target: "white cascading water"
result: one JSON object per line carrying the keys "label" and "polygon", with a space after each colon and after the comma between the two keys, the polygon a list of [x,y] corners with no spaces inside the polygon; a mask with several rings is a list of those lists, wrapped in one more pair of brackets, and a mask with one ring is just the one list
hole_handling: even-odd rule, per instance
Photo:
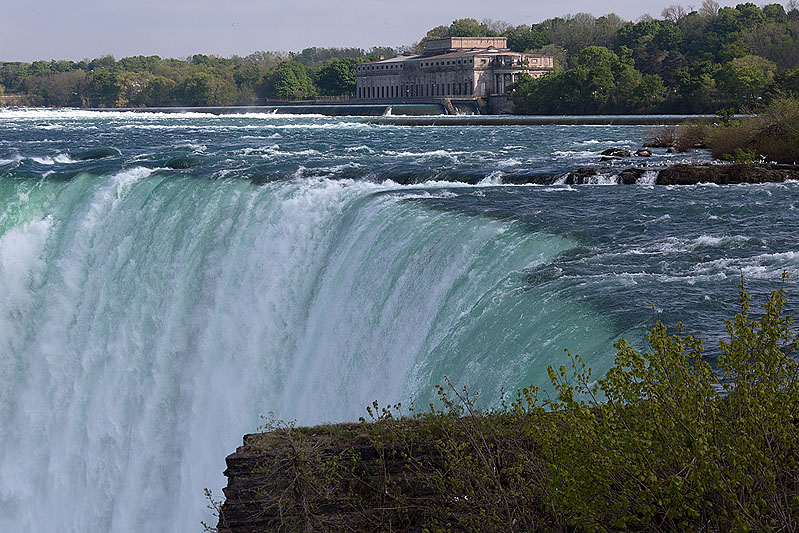
{"label": "white cascading water", "polygon": [[202,492],[204,486],[222,492],[224,459],[269,411],[302,424],[357,419],[375,398],[383,403],[429,398],[432,386],[446,374],[494,399],[499,392],[541,377],[547,363],[562,355],[563,345],[588,354],[612,338],[595,313],[524,286],[523,269],[545,263],[574,244],[563,238],[534,231],[518,223],[428,208],[416,198],[441,191],[345,181],[297,180],[256,187],[247,182],[169,177],[137,166],[109,176],[81,175],[69,181],[11,181],[2,183],[0,225],[0,411],[0,531],[26,532],[147,531],[198,531],[200,520],[211,521]]}

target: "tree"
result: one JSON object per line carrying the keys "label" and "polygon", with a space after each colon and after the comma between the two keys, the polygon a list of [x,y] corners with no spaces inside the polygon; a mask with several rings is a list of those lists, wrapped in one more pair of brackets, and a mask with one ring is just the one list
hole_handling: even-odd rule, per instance
{"label": "tree", "polygon": [[271,94],[273,97],[286,99],[297,99],[307,97],[312,97],[316,92],[308,72],[305,66],[295,61],[286,61],[279,66],[275,71],[271,86]]}
{"label": "tree", "polygon": [[236,86],[230,81],[217,74],[210,72],[195,72],[185,79],[183,86],[183,93],[185,101],[188,105],[197,106],[219,106],[230,105],[235,102],[236,94]]}
{"label": "tree", "polygon": [[762,11],[766,21],[776,23],[784,23],[788,22],[788,16],[785,10],[781,4],[770,4],[763,6]]}
{"label": "tree", "polygon": [[718,69],[718,66],[707,60],[695,62],[689,66],[681,67],[677,72],[677,91],[683,102],[684,108],[690,112],[695,112],[703,110],[707,107],[716,88],[715,74]]}
{"label": "tree", "polygon": [[738,4],[734,9],[739,12],[739,21],[744,28],[751,28],[764,23],[766,19],[762,10],[755,4],[748,2],[749,3]]}
{"label": "tree", "polygon": [[495,20],[488,18],[486,18],[481,21],[481,25],[486,28],[485,36],[503,36],[509,30],[514,27],[509,23],[501,20]]}
{"label": "tree", "polygon": [[83,106],[87,103],[90,84],[86,73],[82,71],[73,71],[69,72],[50,73],[31,77],[25,81],[26,91],[39,97],[42,105],[62,107],[66,106],[77,107]]}
{"label": "tree", "polygon": [[512,87],[512,99],[521,112],[533,114],[542,113],[588,113],[646,111],[662,101],[664,89],[662,81],[657,75],[644,76],[635,68],[628,52],[620,56],[605,47],[591,46],[581,51],[576,60],[577,66],[562,73],[553,73],[538,79],[524,77]]}
{"label": "tree", "polygon": [[487,35],[488,31],[488,27],[473,18],[455,19],[449,26],[449,36],[454,37],[474,37]]}
{"label": "tree", "polygon": [[106,55],[92,60],[88,65],[89,70],[110,69],[114,67],[116,63],[114,56],[110,55]]}
{"label": "tree", "polygon": [[111,107],[116,104],[119,90],[117,83],[117,75],[113,72],[106,70],[97,70],[92,73],[90,85],[92,96],[92,101],[95,106],[106,107]]}
{"label": "tree", "polygon": [[538,31],[534,31],[531,27],[525,25],[521,25],[506,30],[505,35],[507,39],[509,49],[518,52],[525,52],[540,48],[550,43],[542,32]]}
{"label": "tree", "polygon": [[799,24],[792,22],[782,24],[770,22],[748,31],[744,40],[752,52],[775,62],[780,71],[784,71],[799,64]]}
{"label": "tree", "polygon": [[156,107],[166,105],[173,102],[174,98],[174,92],[177,84],[171,79],[161,76],[154,76],[147,84],[143,92],[143,105]]}
{"label": "tree", "polygon": [[779,84],[780,89],[799,98],[799,66],[786,72],[780,77]]}
{"label": "tree", "polygon": [[143,105],[144,96],[143,92],[149,82],[151,75],[146,72],[123,72],[117,76],[116,83],[118,89],[116,107],[132,107]]}
{"label": "tree", "polygon": [[663,9],[661,15],[663,19],[668,20],[676,24],[685,16],[687,15],[688,11],[680,5],[674,4]]}
{"label": "tree", "polygon": [[717,1],[713,0],[703,0],[702,4],[699,10],[699,14],[704,17],[712,19],[716,17],[719,11],[720,5]]}
{"label": "tree", "polygon": [[717,77],[723,86],[730,94],[742,99],[753,99],[764,93],[768,87],[772,85],[777,68],[773,62],[759,56],[749,55],[737,58],[724,65]]}
{"label": "tree", "polygon": [[794,21],[799,20],[799,2],[796,0],[790,0],[786,5],[786,10],[789,20]]}
{"label": "tree", "polygon": [[338,60],[333,60],[329,62],[317,73],[316,80],[316,84],[322,93],[328,95],[351,95],[355,93],[356,85],[356,66],[364,61],[363,59],[349,58]]}

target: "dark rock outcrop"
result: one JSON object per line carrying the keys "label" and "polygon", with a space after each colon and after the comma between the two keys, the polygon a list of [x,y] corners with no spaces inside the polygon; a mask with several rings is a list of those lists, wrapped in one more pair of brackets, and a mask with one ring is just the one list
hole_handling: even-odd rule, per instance
{"label": "dark rock outcrop", "polygon": [[652,151],[645,148],[643,148],[638,150],[635,153],[636,156],[641,157],[651,157],[652,155]]}
{"label": "dark rock outcrop", "polygon": [[780,182],[799,179],[799,167],[792,165],[772,165],[768,164],[754,165],[704,165],[678,164],[665,168],[659,172],[656,183],[660,185],[693,185],[699,183],[730,184]]}
{"label": "dark rock outcrop", "polygon": [[621,184],[633,184],[637,183],[638,179],[644,174],[645,170],[640,168],[631,167],[622,171],[618,176],[618,182]]}
{"label": "dark rock outcrop", "polygon": [[618,148],[610,148],[600,153],[604,156],[624,158],[625,157],[630,157],[631,153],[627,150]]}
{"label": "dark rock outcrop", "polygon": [[565,184],[571,185],[576,184],[585,184],[590,183],[590,178],[599,174],[599,169],[595,168],[581,168],[576,171],[570,172],[566,177]]}
{"label": "dark rock outcrop", "polygon": [[422,530],[426,518],[424,510],[432,492],[418,480],[419,471],[442,466],[440,455],[432,442],[413,439],[404,442],[390,441],[365,434],[359,423],[331,426],[331,434],[309,434],[303,430],[277,431],[267,434],[244,435],[244,445],[226,458],[228,484],[224,490],[225,500],[221,507],[218,526],[219,533],[249,533],[273,531],[372,531],[385,530],[413,532]]}

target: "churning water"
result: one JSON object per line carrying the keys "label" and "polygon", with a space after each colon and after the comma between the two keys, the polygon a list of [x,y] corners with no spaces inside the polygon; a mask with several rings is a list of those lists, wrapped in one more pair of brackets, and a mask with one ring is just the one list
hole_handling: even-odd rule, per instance
{"label": "churning water", "polygon": [[[546,365],[563,361],[565,348],[581,354],[601,374],[613,363],[612,342],[623,335],[639,347],[656,311],[666,322],[684,321],[689,331],[708,338],[710,355],[736,302],[736,286],[742,273],[756,295],[776,288],[781,273],[799,267],[798,225],[799,185],[655,187],[647,174],[634,186],[516,186],[503,183],[538,174],[554,175],[598,162],[598,152],[611,146],[638,148],[645,131],[640,127],[400,127],[368,125],[360,120],[322,117],[170,115],[68,111],[0,111],[0,531],[196,531],[207,516],[202,487],[222,488],[224,459],[268,412],[303,424],[357,419],[371,401],[426,403],[443,376],[470,387],[489,404],[517,386],[546,383]],[[120,154],[92,160],[90,150],[111,148]],[[676,157],[660,152],[652,159],[663,162]],[[612,170],[596,182],[615,183]]]}

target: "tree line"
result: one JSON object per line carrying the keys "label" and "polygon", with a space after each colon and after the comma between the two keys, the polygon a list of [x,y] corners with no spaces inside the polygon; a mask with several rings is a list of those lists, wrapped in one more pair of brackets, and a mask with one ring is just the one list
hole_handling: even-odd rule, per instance
{"label": "tree line", "polygon": [[164,59],[157,56],[135,56],[117,60],[110,55],[78,62],[68,61],[0,62],[0,93],[23,94],[29,105],[91,107],[244,105],[321,96],[354,95],[356,64],[402,53],[423,51],[426,40],[454,36],[506,36],[510,50],[551,55],[555,57],[555,71],[539,79],[526,77],[510,88],[519,112],[528,113],[714,112],[725,108],[751,108],[778,95],[799,94],[799,4],[792,0],[785,7],[776,3],[759,6],[746,2],[733,7],[722,7],[714,0],[704,0],[700,8],[693,10],[675,4],[664,8],[660,20],[647,15],[633,23],[612,13],[599,17],[584,13],[553,18],[533,25],[515,25],[502,21],[465,18],[430,29],[419,42],[400,48],[308,48],[298,53],[268,51],[227,58],[198,54],[186,59]]}
{"label": "tree line", "polygon": [[0,62],[0,94],[22,94],[27,105],[84,107],[205,106],[251,105],[275,99],[282,100],[308,99],[318,96],[346,96],[354,93],[356,64],[396,54],[394,49],[377,47],[367,50],[356,48],[312,48],[295,53],[269,51],[256,52],[244,57],[234,56],[227,58],[198,54],[186,59],[165,59],[158,56],[133,56],[118,60],[109,55],[91,60],[69,61]]}
{"label": "tree line", "polygon": [[665,8],[660,19],[645,16],[637,22],[625,22],[613,14],[597,18],[587,14],[549,20],[530,27],[522,26],[507,30],[510,47],[527,51],[550,53],[556,57],[556,72],[539,79],[525,78],[513,88],[513,98],[520,111],[526,113],[711,112],[727,108],[740,109],[753,108],[779,95],[799,94],[799,9],[795,0],[788,3],[788,10],[778,3],[759,7],[752,3],[743,3],[733,7],[721,7],[713,0],[704,0],[700,9],[690,11],[676,4]]}

